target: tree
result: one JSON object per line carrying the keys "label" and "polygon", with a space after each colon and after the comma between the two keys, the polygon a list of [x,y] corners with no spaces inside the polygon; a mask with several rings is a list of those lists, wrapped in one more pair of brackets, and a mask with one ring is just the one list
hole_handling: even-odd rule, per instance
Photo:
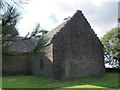
{"label": "tree", "polygon": [[4,12],[4,14],[2,16],[2,33],[4,36],[8,34],[17,35],[18,35],[17,28],[16,30],[15,26],[17,23],[20,17],[20,13],[18,12],[17,11],[16,7],[11,6],[8,4],[6,4],[7,6],[8,7],[6,12]]}
{"label": "tree", "polygon": [[2,46],[2,50],[4,53],[7,49],[12,43],[12,38],[17,35],[18,35],[18,32],[15,26],[17,23],[20,17],[20,12],[18,12],[18,9],[12,4],[11,4],[5,0],[1,0],[3,1],[0,1],[1,8],[0,9],[0,13],[1,11],[0,17],[3,17],[1,18],[0,19],[0,26],[2,27],[1,32],[3,33],[0,33],[1,34],[0,37],[0,41],[2,41],[2,43],[0,47],[1,48]]}
{"label": "tree", "polygon": [[[0,16],[3,18],[0,18],[0,24],[2,27],[2,35],[1,39],[3,39],[3,44],[4,42],[5,41],[10,41],[12,36],[18,35],[18,31],[17,31],[16,27],[15,27],[18,21],[21,17],[20,14],[21,16],[21,14],[18,9],[18,8],[22,7],[20,5],[27,2],[27,1],[31,1],[29,0],[12,0],[6,1],[7,0],[3,0],[1,1],[0,2],[1,7],[0,10],[2,12]],[[29,38],[35,37],[38,32],[37,30],[33,30],[34,31],[30,34],[29,32],[25,37],[24,40],[27,39],[31,39]],[[7,34],[7,37],[9,33],[10,34],[12,35],[9,35],[9,39],[6,40],[6,38],[4,41],[4,36],[5,38]],[[9,2],[11,1],[12,3]],[[22,38],[21,40],[23,40]],[[17,5],[14,5],[15,4]],[[16,7],[17,6],[19,7]]]}
{"label": "tree", "polygon": [[[22,3],[26,3],[24,2],[29,0],[11,0],[7,1],[5,0],[1,0],[0,3],[1,7],[0,10],[1,14],[0,15],[2,18],[0,18],[0,26],[2,26],[1,32],[2,32],[0,36],[0,40],[2,40],[2,45],[5,45],[9,42],[14,41],[16,40],[11,39],[15,36],[18,35],[18,31],[17,31],[16,27],[15,27],[18,21],[21,17],[20,14],[21,16],[21,14],[18,9],[18,8],[22,7],[20,6]],[[27,34],[25,38],[24,38],[20,40],[30,39],[32,36],[33,38],[36,33],[32,34],[30,37],[26,37],[29,36]]]}
{"label": "tree", "polygon": [[117,55],[116,54],[118,61],[119,59],[119,67],[120,65],[120,18],[118,18],[118,34],[117,35],[118,41],[116,45],[116,49]]}
{"label": "tree", "polygon": [[116,66],[118,66],[118,64],[120,61],[119,62],[120,55],[119,57],[120,53],[118,49],[120,49],[120,44],[119,39],[120,37],[118,37],[120,34],[119,29],[117,28],[115,28],[105,34],[102,39],[102,42],[104,46],[105,59],[105,63],[109,63],[109,65]]}
{"label": "tree", "polygon": [[0,19],[0,24],[2,27],[2,35],[6,36],[5,35],[7,34],[18,35],[18,34],[17,30],[15,26],[20,18],[22,18],[20,16],[21,14],[18,9],[21,8],[22,4],[26,2],[26,1],[30,1],[28,0],[8,0],[10,1],[5,0],[1,0],[0,3],[1,8],[0,6],[0,13],[1,11],[0,17],[3,17],[1,18]]}
{"label": "tree", "polygon": [[[3,53],[5,53],[9,52],[9,48],[15,41],[24,40],[31,39],[32,37],[36,38],[39,37],[39,40],[33,52],[38,53],[42,54],[41,55],[41,56],[45,55],[44,48],[49,45],[48,43],[48,39],[44,37],[44,34],[48,32],[48,31],[45,30],[40,28],[40,24],[37,24],[36,26],[31,33],[28,33],[25,37],[18,39],[14,38],[17,34],[18,36],[18,32],[15,26],[20,18],[20,13],[19,13],[17,8],[12,4],[8,3],[10,2],[4,1],[0,1],[0,5],[2,6],[1,10],[2,14],[1,13],[2,18],[0,20],[2,21],[1,24],[2,28],[2,32],[3,32],[1,36],[2,42],[2,49]],[[21,3],[22,3],[21,0],[9,0],[16,4]],[[26,1],[28,0],[23,0]],[[42,33],[41,35],[39,34]]]}
{"label": "tree", "polygon": [[120,23],[120,18],[118,18],[118,23]]}
{"label": "tree", "polygon": [[35,48],[34,47],[34,52],[39,54],[40,55],[42,56],[40,57],[44,57],[46,55],[45,50],[45,49],[49,44],[50,46],[49,40],[46,36],[45,38],[45,35],[48,31],[40,28],[40,24],[38,23],[35,27],[32,33],[31,32],[32,36],[35,32],[36,33],[34,37],[37,38],[39,38],[39,40]]}
{"label": "tree", "polygon": [[[44,35],[48,33],[48,31],[43,29],[42,29],[37,32],[39,33],[35,35],[35,38],[40,38],[44,36]],[[39,23],[37,27],[38,29],[39,27]]]}

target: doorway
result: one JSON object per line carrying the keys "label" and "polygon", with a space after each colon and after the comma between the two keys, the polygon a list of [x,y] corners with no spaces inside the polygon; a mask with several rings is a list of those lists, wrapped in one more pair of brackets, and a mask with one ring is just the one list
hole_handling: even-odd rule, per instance
{"label": "doorway", "polygon": [[70,77],[71,73],[71,65],[70,61],[66,60],[65,62],[64,75],[66,77]]}

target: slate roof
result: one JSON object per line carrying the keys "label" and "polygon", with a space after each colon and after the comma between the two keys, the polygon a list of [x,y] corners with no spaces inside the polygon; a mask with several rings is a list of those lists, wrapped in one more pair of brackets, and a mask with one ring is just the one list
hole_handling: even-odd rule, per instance
{"label": "slate roof", "polygon": [[13,52],[18,52],[25,53],[32,52],[37,44],[38,40],[34,39],[36,38],[30,38],[32,39],[25,40],[17,41],[12,45],[11,50]]}
{"label": "slate roof", "polygon": [[63,22],[63,23],[59,25],[54,29],[46,34],[45,36],[51,40],[49,41],[51,41],[55,34],[56,36],[57,32],[59,32],[61,29],[62,28],[66,25],[65,24],[72,18],[68,18],[68,19]]}
{"label": "slate roof", "polygon": [[25,40],[19,40],[24,38],[23,37],[17,36],[13,38],[15,39],[13,40],[15,40],[11,46],[10,46],[9,50],[11,54],[16,54],[14,55],[19,54],[24,54],[32,52],[37,44],[39,40],[40,39],[33,38]]}

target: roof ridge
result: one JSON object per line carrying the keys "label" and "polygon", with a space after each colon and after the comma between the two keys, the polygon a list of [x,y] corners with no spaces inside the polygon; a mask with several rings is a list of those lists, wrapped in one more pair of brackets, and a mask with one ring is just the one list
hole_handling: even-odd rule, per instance
{"label": "roof ridge", "polygon": [[59,33],[64,26],[65,28],[65,26],[67,23],[71,18],[69,18],[55,28],[46,34],[45,36],[49,38],[50,39],[51,39],[55,36],[53,35],[57,35],[58,31]]}

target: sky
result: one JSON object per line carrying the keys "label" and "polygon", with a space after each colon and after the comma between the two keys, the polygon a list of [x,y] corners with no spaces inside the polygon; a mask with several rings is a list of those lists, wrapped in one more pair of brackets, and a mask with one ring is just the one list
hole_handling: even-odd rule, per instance
{"label": "sky", "polygon": [[40,23],[41,27],[41,29],[44,29],[50,31],[60,24],[65,20],[63,19],[73,15],[76,11],[77,10],[81,10],[82,12],[89,22],[92,28],[95,32],[99,38],[103,37],[103,36],[105,33],[113,28],[117,27],[118,9],[118,1],[120,0],[30,0],[29,4],[26,4],[24,7],[24,12],[22,16],[23,17],[19,22],[17,26],[18,30],[20,34],[20,36],[24,36],[29,32],[31,32],[37,23]]}

